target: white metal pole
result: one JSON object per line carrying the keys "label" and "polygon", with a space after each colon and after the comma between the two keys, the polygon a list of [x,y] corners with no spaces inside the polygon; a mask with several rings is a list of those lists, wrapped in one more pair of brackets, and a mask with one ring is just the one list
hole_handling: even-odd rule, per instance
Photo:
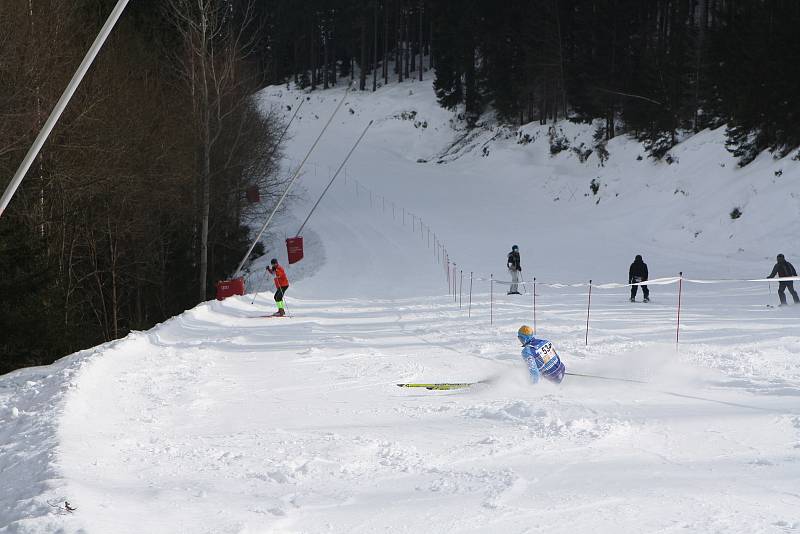
{"label": "white metal pole", "polygon": [[129,0],[119,0],[109,16],[71,80],[23,160],[0,200],[0,218],[5,210],[28,171],[75,92],[122,13]]}
{"label": "white metal pole", "polygon": [[317,207],[350,157],[365,135],[370,126],[373,124],[373,120],[370,121],[356,141],[335,173],[310,211],[308,215],[301,225],[295,236],[299,236],[306,224]]}
{"label": "white metal pole", "polygon": [[311,154],[345,100],[347,95],[350,91],[350,87],[348,87],[334,111],[302,161],[296,170],[286,189],[266,221],[262,227],[238,266],[234,274],[233,279],[238,276],[252,251],[271,221],[277,211],[288,194],[293,184],[298,177],[303,166]]}

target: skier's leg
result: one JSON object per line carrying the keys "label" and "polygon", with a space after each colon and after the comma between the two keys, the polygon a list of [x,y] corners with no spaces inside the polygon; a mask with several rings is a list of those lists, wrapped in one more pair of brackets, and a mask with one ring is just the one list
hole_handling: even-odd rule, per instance
{"label": "skier's leg", "polygon": [[787,282],[785,282],[781,281],[780,283],[779,281],[779,286],[778,293],[781,305],[786,305],[787,303],[786,297],[785,295],[785,291],[787,287]]}
{"label": "skier's leg", "polygon": [[795,304],[796,304],[800,303],[800,299],[798,295],[793,286],[793,281],[788,281],[790,282],[786,282],[787,286],[787,287],[793,298]]}
{"label": "skier's leg", "polygon": [[286,291],[289,287],[280,287],[276,293],[276,302],[278,309],[277,314],[280,316],[284,316],[286,312],[285,309],[284,296]]}
{"label": "skier's leg", "polygon": [[647,286],[648,285],[643,285],[642,288],[643,293],[644,301],[649,301],[649,290]]}
{"label": "skier's leg", "polygon": [[632,286],[631,287],[631,294],[630,299],[632,303],[635,299],[637,292],[637,290],[638,286],[634,285]]}
{"label": "skier's leg", "polygon": [[278,315],[282,314],[284,306],[283,301],[283,296],[284,292],[282,288],[278,287],[275,292],[274,297],[278,310],[276,313]]}
{"label": "skier's leg", "polygon": [[511,279],[511,284],[508,291],[508,295],[518,291],[517,286],[518,279],[517,272],[514,268],[509,268],[509,272]]}

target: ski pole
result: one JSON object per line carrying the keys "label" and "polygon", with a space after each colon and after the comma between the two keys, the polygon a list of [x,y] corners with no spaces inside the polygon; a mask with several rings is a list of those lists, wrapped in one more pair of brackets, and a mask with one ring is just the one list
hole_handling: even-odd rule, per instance
{"label": "ski pole", "polygon": [[595,375],[578,373],[568,372],[564,372],[565,375],[581,377],[598,379],[607,380],[628,382],[639,383],[647,383],[647,382],[640,380],[619,378],[615,377],[607,377]]}
{"label": "ski pole", "polygon": [[536,278],[534,275],[533,280],[533,332],[535,335],[536,331]]}
{"label": "ski pole", "polygon": [[679,284],[678,303],[677,310],[676,333],[676,350],[679,342],[680,313],[681,309],[682,287],[682,272],[679,272]]}
{"label": "ski pole", "polygon": [[[258,292],[257,291],[254,295],[253,299],[252,299],[251,304],[252,306],[255,302],[256,298],[258,294]],[[269,276],[267,275],[266,279],[267,281],[269,280]]]}
{"label": "ski pole", "polygon": [[588,298],[587,311],[586,330],[585,345],[588,345],[588,339],[589,319],[591,299],[592,285],[592,281],[590,278],[589,283],[589,289]]}
{"label": "ski pole", "polygon": [[494,273],[490,274],[490,324],[493,324],[493,285],[494,281],[493,278],[493,274]]}

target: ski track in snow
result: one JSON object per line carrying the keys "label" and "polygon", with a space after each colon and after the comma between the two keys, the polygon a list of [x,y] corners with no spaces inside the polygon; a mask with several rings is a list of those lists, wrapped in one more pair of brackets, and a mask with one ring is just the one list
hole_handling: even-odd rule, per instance
{"label": "ski track in snow", "polygon": [[[684,286],[680,346],[675,345],[676,286],[653,286],[651,304],[629,303],[626,289],[593,292],[588,347],[585,343],[586,289],[537,287],[537,332],[552,340],[570,372],[638,380],[642,383],[568,376],[559,388],[548,383],[530,386],[514,335],[520,323],[533,321],[531,294],[507,296],[496,286],[491,322],[488,284],[476,283],[469,318],[465,293],[462,308],[445,290],[444,275],[425,239],[364,196],[355,198],[353,181],[337,183],[311,220],[305,261],[290,267],[289,318],[263,318],[275,309],[260,259],[248,280],[249,295],[204,303],[150,330],[63,359],[49,367],[20,370],[0,380],[0,532],[177,533],[339,532],[722,532],[800,532],[800,338],[797,329],[800,308],[767,309],[764,285]],[[404,90],[394,89],[384,102],[353,96],[354,117],[338,120],[337,142],[318,158],[336,163],[339,145],[351,143],[352,120],[383,113],[364,156],[374,173],[397,178],[419,168],[419,183],[376,182],[404,199],[425,219],[440,223],[454,241],[451,254],[467,257],[504,226],[482,184],[464,180],[460,206],[446,208],[459,225],[472,223],[463,236],[436,211],[448,187],[430,181],[442,166],[416,164],[412,154],[446,154],[447,165],[457,165],[474,147],[489,146],[512,161],[531,158],[502,144],[483,145],[475,137],[446,151],[445,112],[432,106],[416,115],[435,129],[397,146],[385,141],[414,127],[402,117]],[[306,108],[289,155],[296,159],[336,99],[320,92]],[[490,382],[466,390],[434,391],[397,388],[396,382],[486,380]],[[298,205],[310,206],[327,179],[322,171],[306,178],[309,197]],[[567,176],[579,172],[568,161],[546,159],[540,164]],[[284,217],[272,235],[293,235],[299,215]],[[284,259],[279,240],[267,243],[268,254]],[[567,266],[575,253],[566,243],[558,252]],[[630,224],[614,211],[603,224]],[[66,501],[78,508],[73,514],[51,505]],[[619,267],[597,260],[602,275]],[[522,246],[523,260],[533,260],[531,247]],[[615,254],[628,250],[611,244]]]}

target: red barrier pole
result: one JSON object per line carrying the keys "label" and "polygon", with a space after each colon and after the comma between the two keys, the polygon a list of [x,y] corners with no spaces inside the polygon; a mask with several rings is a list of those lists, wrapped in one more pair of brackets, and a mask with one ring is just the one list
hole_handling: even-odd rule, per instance
{"label": "red barrier pole", "polygon": [[459,292],[459,309],[463,308],[462,307],[463,284],[463,270],[460,271]]}
{"label": "red barrier pole", "polygon": [[493,274],[491,274],[490,277],[490,324],[493,324]]}
{"label": "red barrier pole", "polygon": [[470,272],[470,276],[469,295],[469,302],[468,313],[468,317],[471,317],[471,302],[472,292],[473,276],[473,272]]}
{"label": "red barrier pole", "polygon": [[679,275],[680,276],[679,281],[679,289],[678,300],[677,313],[676,334],[676,349],[679,342],[679,337],[680,315],[681,308],[682,290],[682,272],[680,272]]}
{"label": "red barrier pole", "polygon": [[589,319],[591,299],[592,285],[592,281],[590,278],[589,283],[589,291],[588,298],[587,313],[586,330],[585,345],[588,345],[588,337]]}
{"label": "red barrier pole", "polygon": [[454,298],[454,302],[458,301],[457,300],[457,296],[455,291],[456,289],[456,280],[455,276],[457,271],[455,262],[453,262],[453,268],[451,277],[453,289],[452,287],[452,293]]}
{"label": "red barrier pole", "polygon": [[456,276],[457,270],[455,262],[453,265],[453,272],[452,276],[453,282],[453,289],[454,301],[455,303],[458,299],[458,298],[455,291],[456,289]]}
{"label": "red barrier pole", "polygon": [[533,280],[533,332],[535,335],[536,331],[536,277],[534,277]]}

